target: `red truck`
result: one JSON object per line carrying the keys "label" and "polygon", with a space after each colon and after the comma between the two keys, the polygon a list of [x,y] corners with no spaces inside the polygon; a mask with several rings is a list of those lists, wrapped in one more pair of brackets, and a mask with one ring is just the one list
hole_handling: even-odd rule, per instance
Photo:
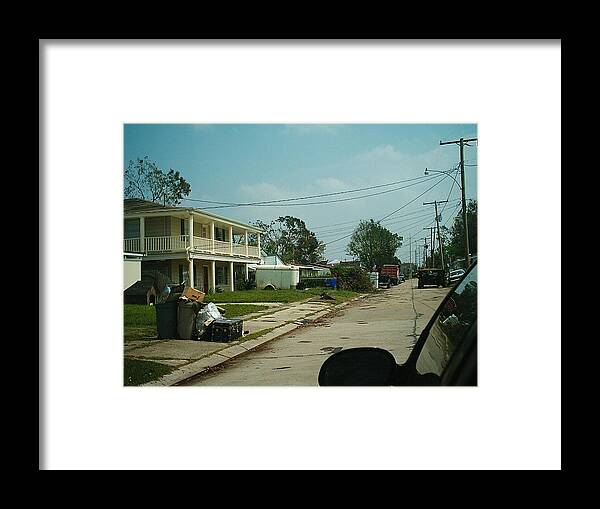
{"label": "red truck", "polygon": [[380,276],[385,275],[389,276],[390,283],[393,285],[399,284],[400,280],[400,269],[399,265],[388,264],[384,264],[381,268],[380,272]]}

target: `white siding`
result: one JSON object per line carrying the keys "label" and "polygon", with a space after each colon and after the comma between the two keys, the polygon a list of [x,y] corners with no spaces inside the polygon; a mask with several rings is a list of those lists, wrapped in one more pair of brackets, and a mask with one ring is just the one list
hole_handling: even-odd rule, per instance
{"label": "white siding", "polygon": [[141,260],[124,260],[124,291],[141,279]]}

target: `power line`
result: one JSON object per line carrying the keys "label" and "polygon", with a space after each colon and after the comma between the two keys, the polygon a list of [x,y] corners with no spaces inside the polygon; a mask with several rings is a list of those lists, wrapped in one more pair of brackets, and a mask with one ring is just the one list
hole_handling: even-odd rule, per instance
{"label": "power line", "polygon": [[[379,223],[385,219],[396,213],[415,201],[422,196],[432,189],[448,177],[448,175],[445,175],[432,186],[430,187],[422,193],[391,213],[384,216],[385,217],[376,222]],[[325,243],[324,242],[324,246],[343,240],[351,236],[352,236],[353,232],[349,234],[329,242]]]}
{"label": "power line", "polygon": [[437,186],[440,183],[446,179],[450,175],[446,175],[443,177],[437,182],[432,186],[418,196],[401,207],[381,218],[378,222],[380,222],[389,217],[393,215],[415,201],[426,193],[430,190]]}
{"label": "power line", "polygon": [[[309,230],[314,232],[318,236],[325,235],[336,232],[339,233],[343,232],[355,227],[358,224],[366,219],[360,219],[337,224],[351,225],[340,228],[334,228],[329,230],[317,231],[319,227],[308,227]],[[386,227],[408,220],[413,219],[411,216],[416,215],[414,214],[422,213],[422,209],[416,209],[410,211],[403,214],[401,219],[392,218],[382,221],[382,223],[387,223]],[[460,200],[458,199],[454,200],[449,200],[452,202]],[[329,225],[333,227],[337,225]],[[414,216],[416,217],[420,217],[422,216]],[[319,228],[325,228],[324,226]],[[422,217],[425,217],[423,214]]]}
{"label": "power line", "polygon": [[[346,227],[325,232],[314,232],[319,238],[339,234],[343,232],[356,229],[354,225]],[[385,225],[388,228],[393,225],[399,224],[407,221],[411,221],[415,219],[424,218],[429,218],[431,214],[430,213],[426,213],[419,216],[411,217],[405,217],[402,219],[396,220],[390,223]],[[405,228],[411,225],[405,225],[404,228]]]}
{"label": "power line", "polygon": [[[184,198],[184,200],[219,205],[214,207],[204,207],[205,209],[234,207],[247,206],[264,206],[295,201],[317,198],[333,196],[380,188],[418,180],[425,183],[424,176],[423,176],[397,181],[389,183],[343,191],[306,196],[294,198],[262,201],[244,203],[228,202],[224,202],[196,199],[188,198]],[[398,190],[403,188],[402,186],[401,188],[385,191],[381,193],[381,194]],[[374,193],[376,194],[361,196],[365,197],[377,195],[379,193]],[[310,205],[308,204],[292,204],[295,205]],[[362,197],[356,197],[350,199],[357,199]],[[321,203],[319,202],[314,202],[312,204]]]}
{"label": "power line", "polygon": [[[363,218],[364,219],[360,219],[329,225],[324,225],[316,227],[310,227],[309,230],[314,231],[325,228],[328,228],[340,225],[357,224],[361,221],[365,219]],[[422,212],[422,209],[416,209],[414,210],[404,214],[404,216],[412,215],[413,214]]]}

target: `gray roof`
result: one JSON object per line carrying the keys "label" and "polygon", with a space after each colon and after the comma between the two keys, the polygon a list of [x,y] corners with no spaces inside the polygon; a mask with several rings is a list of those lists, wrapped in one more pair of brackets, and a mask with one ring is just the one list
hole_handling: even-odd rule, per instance
{"label": "gray roof", "polygon": [[137,198],[124,198],[124,214],[134,214],[148,212],[162,212],[160,211],[171,212],[194,211],[216,219],[235,224],[242,227],[247,228],[255,232],[265,233],[260,229],[255,226],[204,211],[204,210],[192,207],[182,207],[166,205],[150,201]]}
{"label": "gray roof", "polygon": [[174,206],[164,205],[154,202],[146,200],[135,198],[125,198],[124,201],[124,209],[125,213],[152,211],[164,210],[167,211],[182,210],[183,208]]}

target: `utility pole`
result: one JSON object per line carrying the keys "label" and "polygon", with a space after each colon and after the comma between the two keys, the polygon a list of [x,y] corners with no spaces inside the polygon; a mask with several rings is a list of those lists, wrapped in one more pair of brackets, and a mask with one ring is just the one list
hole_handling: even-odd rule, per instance
{"label": "utility pole", "polygon": [[423,267],[426,268],[427,268],[427,250],[428,252],[427,238],[423,238],[424,244],[423,248],[424,246],[423,256],[424,254]]}
{"label": "utility pole", "polygon": [[411,233],[409,236],[409,280],[413,279],[412,278],[412,252]]}
{"label": "utility pole", "polygon": [[434,268],[434,263],[433,256],[434,250],[433,231],[436,228],[432,227],[427,227],[429,228],[422,228],[425,230],[430,230],[430,242],[431,248],[430,252],[431,260],[431,268]]}
{"label": "utility pole", "polygon": [[439,201],[427,202],[423,203],[423,205],[427,205],[434,204],[435,208],[435,217],[437,228],[437,234],[440,252],[441,268],[445,270],[444,254],[443,249],[443,245],[440,230],[439,222],[438,207],[437,208],[438,203],[448,203],[448,199],[443,201]]}
{"label": "utility pole", "polygon": [[472,141],[477,141],[477,138],[467,139],[460,138],[459,140],[448,141],[444,142],[440,141],[440,145],[455,144],[459,144],[460,148],[460,159],[461,179],[462,201],[462,211],[465,240],[465,258],[466,268],[469,268],[470,264],[469,243],[468,232],[467,215],[465,191],[464,161],[464,145]]}

